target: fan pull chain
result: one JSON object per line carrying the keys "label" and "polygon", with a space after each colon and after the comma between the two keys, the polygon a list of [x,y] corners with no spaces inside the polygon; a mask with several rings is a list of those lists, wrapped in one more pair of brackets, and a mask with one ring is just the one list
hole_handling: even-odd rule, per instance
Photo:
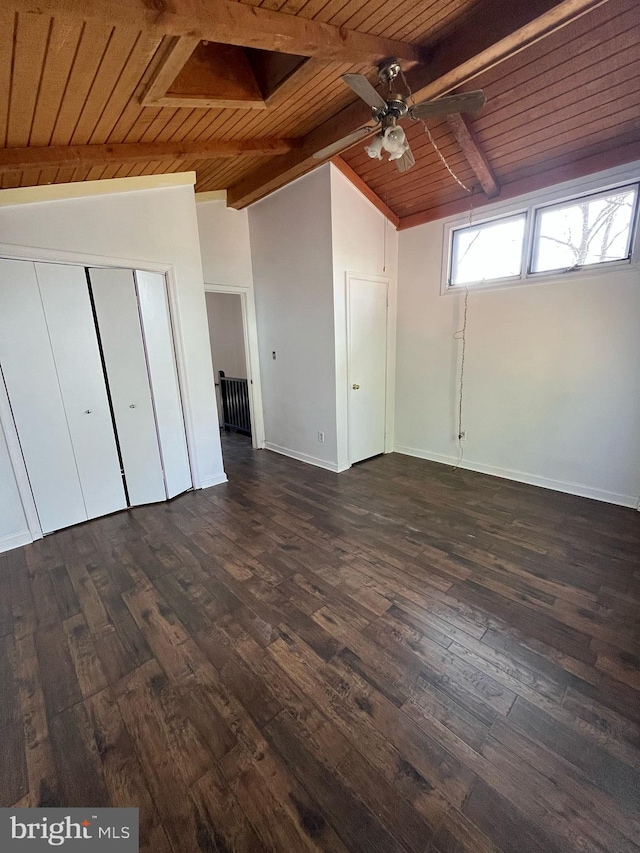
{"label": "fan pull chain", "polygon": [[404,70],[400,66],[400,75],[407,90],[408,94],[408,99],[411,103],[412,106],[415,106],[415,99],[411,88],[407,80]]}
{"label": "fan pull chain", "polygon": [[[472,195],[473,189],[466,186],[458,177],[449,165],[446,159],[440,150],[433,137],[429,128],[423,119],[422,123],[426,133],[432,146],[445,167],[449,173],[459,186],[466,192]],[[408,93],[408,99],[412,106],[415,106],[415,98],[414,96],[403,69],[401,67],[400,74]],[[470,225],[471,221],[472,208],[470,209]]]}
{"label": "fan pull chain", "polygon": [[459,186],[466,192],[470,194],[473,194],[473,189],[466,186],[458,177],[452,169],[436,143],[426,122],[427,121],[422,121],[423,126],[431,144],[443,164],[449,173]]}

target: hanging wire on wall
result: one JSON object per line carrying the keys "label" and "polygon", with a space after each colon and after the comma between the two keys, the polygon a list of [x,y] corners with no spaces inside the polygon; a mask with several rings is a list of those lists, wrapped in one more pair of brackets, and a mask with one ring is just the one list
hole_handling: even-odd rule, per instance
{"label": "hanging wire on wall", "polygon": [[[453,467],[454,472],[462,462],[464,452],[463,443],[463,436],[466,432],[463,428],[463,409],[464,379],[466,348],[466,338],[469,289],[467,284],[465,291],[462,328],[453,334],[453,340],[462,341],[458,396],[458,417],[457,421],[459,454],[457,462]],[[436,142],[425,120],[421,122],[429,141],[440,160],[452,178],[469,196],[469,226],[473,225],[473,188],[468,187],[458,176],[451,167]],[[400,74],[408,93],[408,101],[415,106],[415,99],[411,88],[402,69]]]}
{"label": "hanging wire on wall", "polygon": [[455,332],[453,336],[454,340],[462,341],[461,359],[458,401],[459,399],[458,414],[458,435],[459,457],[452,470],[457,469],[462,461],[464,451],[463,444],[463,401],[464,379],[466,348],[466,341],[467,319],[469,290],[468,285],[465,288],[465,293],[462,328]]}
{"label": "hanging wire on wall", "polygon": [[[387,252],[387,216],[383,214],[383,272],[386,272]],[[387,195],[385,192],[385,207],[387,204]]]}

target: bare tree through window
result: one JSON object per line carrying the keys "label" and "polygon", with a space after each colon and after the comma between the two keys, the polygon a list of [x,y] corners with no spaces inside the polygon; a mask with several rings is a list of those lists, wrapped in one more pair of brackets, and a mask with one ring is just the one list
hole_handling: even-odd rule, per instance
{"label": "bare tree through window", "polygon": [[635,203],[635,190],[623,190],[610,195],[587,199],[567,206],[539,210],[539,238],[534,266],[534,271],[564,268],[573,268],[590,264],[622,259],[628,255],[630,231]]}

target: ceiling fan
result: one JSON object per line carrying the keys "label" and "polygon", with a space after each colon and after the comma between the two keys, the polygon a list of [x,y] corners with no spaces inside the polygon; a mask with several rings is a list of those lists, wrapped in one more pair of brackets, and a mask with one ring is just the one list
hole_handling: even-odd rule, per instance
{"label": "ceiling fan", "polygon": [[369,145],[364,148],[371,158],[382,159],[382,152],[387,151],[390,160],[394,160],[399,171],[404,173],[416,163],[403,129],[398,123],[399,119],[408,118],[414,121],[423,121],[432,117],[479,110],[486,103],[485,95],[481,90],[441,97],[435,100],[427,100],[417,104],[408,104],[405,96],[392,91],[393,81],[402,73],[398,59],[390,58],[381,63],[378,68],[378,76],[382,84],[387,85],[387,94],[385,99],[362,74],[344,74],[341,79],[363,100],[370,106],[375,125],[365,125],[312,155],[317,159],[328,159],[379,129]]}

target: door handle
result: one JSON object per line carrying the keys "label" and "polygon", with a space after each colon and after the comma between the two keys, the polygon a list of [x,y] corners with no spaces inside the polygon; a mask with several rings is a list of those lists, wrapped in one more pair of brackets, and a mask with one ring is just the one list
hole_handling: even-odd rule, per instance
{"label": "door handle", "polygon": [[132,409],[136,408],[136,405],[135,404],[131,404],[130,403],[129,408]]}
{"label": "door handle", "polygon": [[91,414],[92,412],[92,410],[88,409],[86,411],[85,409],[85,414]]}
{"label": "door handle", "polygon": [[352,389],[355,390],[359,390],[360,387],[359,384],[355,384],[355,382],[352,386]]}

